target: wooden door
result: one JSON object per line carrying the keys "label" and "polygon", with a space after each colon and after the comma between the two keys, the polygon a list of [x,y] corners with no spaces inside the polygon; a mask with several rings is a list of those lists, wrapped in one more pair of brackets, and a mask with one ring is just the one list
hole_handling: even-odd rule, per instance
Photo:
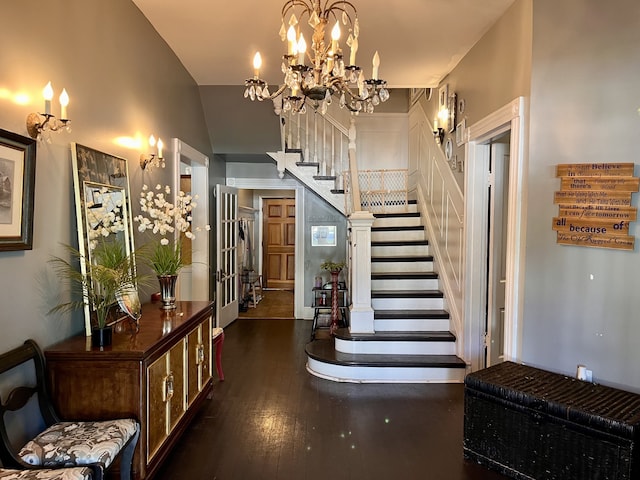
{"label": "wooden door", "polygon": [[295,199],[291,198],[283,199],[269,199],[264,201],[263,212],[263,249],[264,253],[263,270],[263,280],[266,287],[272,288],[289,289],[293,290],[294,286],[295,262]]}

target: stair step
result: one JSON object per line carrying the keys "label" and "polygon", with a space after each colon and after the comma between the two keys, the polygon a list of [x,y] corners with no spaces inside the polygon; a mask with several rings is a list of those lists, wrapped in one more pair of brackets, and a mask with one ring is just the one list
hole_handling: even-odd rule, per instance
{"label": "stair step", "polygon": [[376,218],[373,224],[373,228],[386,227],[409,227],[407,226],[417,227],[422,226],[422,220],[419,214],[410,214],[406,216],[403,214],[385,214],[385,216],[380,217],[376,217]]}
{"label": "stair step", "polygon": [[372,241],[371,244],[372,247],[401,246],[428,246],[429,243],[428,240],[382,240],[378,241]]}
{"label": "stair step", "polygon": [[422,310],[411,310],[403,309],[401,310],[378,310],[374,311],[374,330],[377,332],[404,332],[408,331],[417,332],[450,331],[450,314],[445,310],[440,309]]}
{"label": "stair step", "polygon": [[397,213],[374,213],[374,217],[377,219],[392,218],[411,218],[420,217],[420,213],[418,212],[399,212]]}
{"label": "stair step", "polygon": [[412,256],[371,256],[371,263],[380,263],[411,262],[409,263],[418,262],[433,262],[433,255],[414,255]]}
{"label": "stair step", "polygon": [[445,310],[439,310],[379,310],[374,312],[374,319],[387,319],[391,320],[396,319],[449,319],[450,317],[449,313]]}
{"label": "stair step", "polygon": [[423,279],[437,279],[439,275],[435,272],[377,272],[371,274],[372,280],[401,280],[408,279],[412,280]]}
{"label": "stair step", "polygon": [[375,298],[443,298],[443,292],[439,290],[424,290],[420,291],[412,290],[377,290],[371,292],[372,299]]}
{"label": "stair step", "polygon": [[345,192],[345,190],[343,189],[332,189],[331,192],[333,194],[344,194]]}
{"label": "stair step", "polygon": [[431,368],[435,367],[456,368],[466,368],[465,361],[454,355],[392,355],[384,354],[380,355],[362,354],[348,354],[336,351],[334,345],[333,339],[318,339],[307,344],[305,350],[309,356],[326,362],[344,365],[377,366],[390,366],[423,367]]}
{"label": "stair step", "polygon": [[370,334],[351,334],[348,329],[339,329],[335,335],[335,349],[341,353],[364,354],[422,355],[450,355],[455,354],[455,336],[448,331],[414,332],[378,332]]}
{"label": "stair step", "polygon": [[308,358],[307,370],[317,376],[334,380],[360,383],[364,382],[381,383],[391,382],[452,383],[461,383],[464,379],[466,365],[463,360],[454,355],[418,355],[356,354],[337,352],[332,339],[320,339],[307,344],[305,348]]}
{"label": "stair step", "polygon": [[348,328],[338,328],[335,333],[335,338],[355,342],[414,342],[418,341],[423,342],[456,342],[456,337],[450,332],[435,331],[421,332],[412,331],[410,332],[388,332],[365,334],[352,334]]}
{"label": "stair step", "polygon": [[327,175],[316,175],[312,177],[314,178],[313,179],[317,181],[335,181],[337,177],[334,175],[335,176]]}
{"label": "stair step", "polygon": [[306,162],[302,161],[304,162],[296,162],[296,166],[301,167],[315,167],[316,169],[319,168],[320,164],[317,162]]}
{"label": "stair step", "polygon": [[413,225],[409,226],[392,226],[372,227],[371,232],[386,232],[390,231],[395,232],[400,232],[405,231],[403,232],[414,231],[424,231],[424,226],[420,225]]}

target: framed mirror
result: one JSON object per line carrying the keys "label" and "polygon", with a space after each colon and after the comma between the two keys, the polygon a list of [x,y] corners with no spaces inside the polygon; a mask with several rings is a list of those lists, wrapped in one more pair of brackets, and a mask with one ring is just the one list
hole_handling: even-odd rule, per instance
{"label": "framed mirror", "polygon": [[[96,263],[96,249],[108,244],[119,244],[126,255],[133,256],[134,248],[133,224],[131,214],[131,203],[128,168],[126,160],[76,143],[71,143],[78,238],[78,249],[80,253],[80,268],[83,275],[87,274],[92,264]],[[85,327],[87,336],[91,334],[92,324],[95,309],[95,305],[85,305]],[[111,323],[118,319],[118,315],[109,318]],[[113,313],[118,309],[112,308]]]}

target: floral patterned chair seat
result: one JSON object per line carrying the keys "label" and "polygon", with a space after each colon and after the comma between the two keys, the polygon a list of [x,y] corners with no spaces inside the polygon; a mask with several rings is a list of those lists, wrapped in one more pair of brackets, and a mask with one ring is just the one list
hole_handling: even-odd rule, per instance
{"label": "floral patterned chair seat", "polygon": [[0,468],[0,480],[94,480],[95,478],[93,469],[86,467],[72,467],[74,468],[54,469],[30,470],[20,470]]}
{"label": "floral patterned chair seat", "polygon": [[[25,372],[22,376],[28,376],[28,366],[32,363],[36,380],[35,384],[15,386],[6,397],[0,398],[0,459],[3,467],[27,471],[21,475],[33,475],[5,478],[45,478],[82,479],[81,474],[61,467],[88,467],[94,472],[91,480],[101,480],[105,470],[113,464],[115,459],[119,458],[120,480],[130,480],[134,452],[139,436],[140,425],[136,420],[128,418],[100,421],[61,421],[51,402],[46,385],[46,374],[45,359],[38,345],[32,340],[26,340],[23,345],[0,355],[0,375],[15,380],[15,375],[4,374],[20,367]],[[36,397],[45,430],[33,437],[25,432],[21,435],[31,438],[19,452],[14,446],[25,443],[15,438],[18,432],[8,432],[6,413],[11,413],[12,425],[38,425],[37,421],[30,417],[34,410],[26,407]],[[57,476],[47,477],[43,469],[57,467]],[[8,391],[11,387],[8,380],[2,387]]]}
{"label": "floral patterned chair seat", "polygon": [[82,465],[94,463],[102,464],[107,469],[126,443],[137,434],[138,426],[137,421],[130,419],[120,419],[109,421],[81,422],[62,422],[52,425],[26,444],[18,454],[26,464],[39,466]]}

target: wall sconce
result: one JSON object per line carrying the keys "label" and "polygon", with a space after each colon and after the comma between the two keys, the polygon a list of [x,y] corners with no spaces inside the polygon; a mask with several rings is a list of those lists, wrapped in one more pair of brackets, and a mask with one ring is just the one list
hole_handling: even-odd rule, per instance
{"label": "wall sconce", "polygon": [[44,113],[31,113],[27,116],[26,125],[29,136],[34,139],[41,140],[43,134],[52,131],[58,131],[64,128],[70,132],[70,120],[68,119],[67,108],[69,101],[69,96],[64,88],[59,98],[61,108],[60,119],[51,114],[51,102],[54,92],[50,81],[43,90],[43,95],[45,102],[45,109]]}
{"label": "wall sconce", "polygon": [[160,167],[165,168],[165,162],[163,156],[162,157],[163,143],[160,138],[156,141],[154,136],[150,134],[149,141],[149,145],[152,149],[155,145],[157,148],[157,153],[141,154],[140,159],[140,166],[144,171],[149,165],[149,171],[153,167]]}
{"label": "wall sconce", "polygon": [[434,120],[433,133],[437,144],[440,145],[443,143],[445,132],[444,128],[440,127],[439,126],[439,122],[437,118]]}

